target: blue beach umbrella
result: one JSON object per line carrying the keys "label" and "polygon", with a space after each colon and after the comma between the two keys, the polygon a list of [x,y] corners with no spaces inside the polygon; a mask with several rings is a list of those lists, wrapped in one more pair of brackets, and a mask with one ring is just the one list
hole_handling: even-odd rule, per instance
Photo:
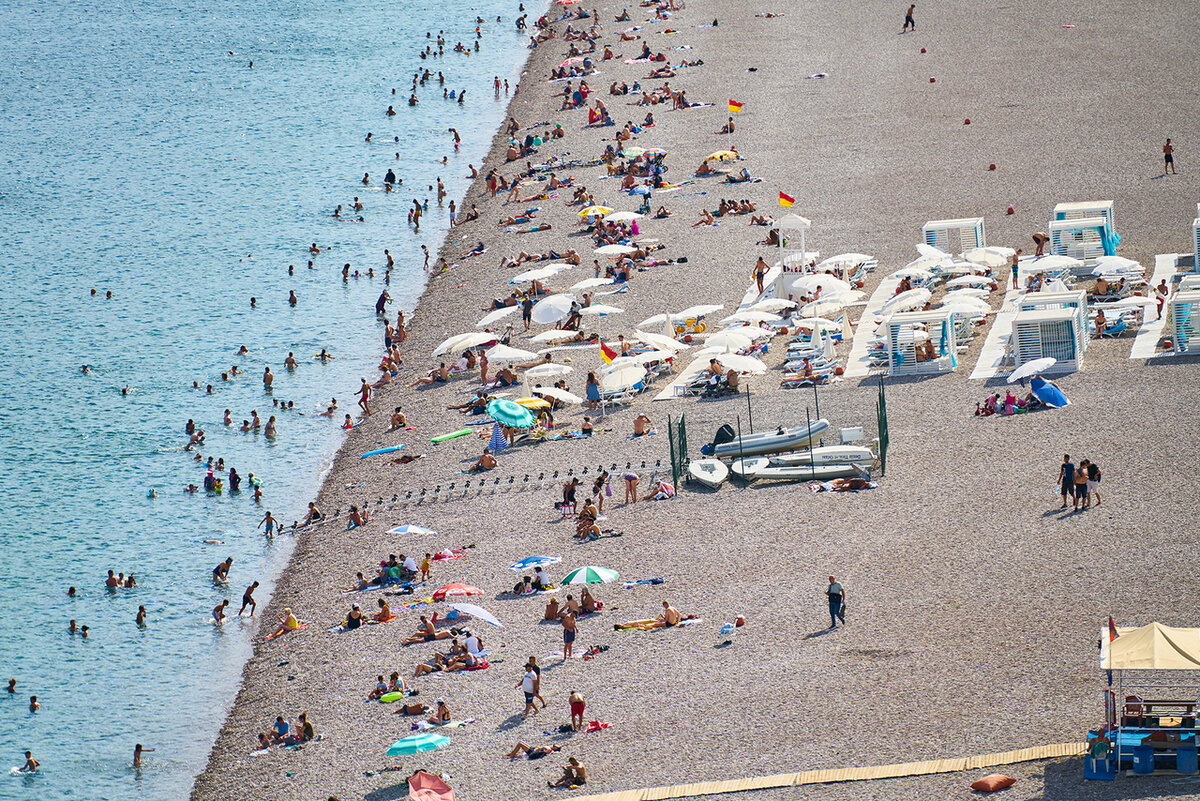
{"label": "blue beach umbrella", "polygon": [[529,410],[513,401],[505,399],[494,399],[488,402],[486,409],[487,414],[499,423],[515,428],[529,428],[535,424],[535,418]]}
{"label": "blue beach umbrella", "polygon": [[548,556],[534,555],[525,558],[511,565],[510,570],[519,571],[535,568],[541,566],[560,562],[562,560],[558,557],[552,557]]}
{"label": "blue beach umbrella", "polygon": [[508,444],[505,438],[500,423],[494,423],[492,432],[489,440],[488,447],[492,452],[498,452],[508,447]]}
{"label": "blue beach umbrella", "polygon": [[386,533],[393,534],[420,535],[433,535],[437,532],[418,525],[406,524],[391,529]]}
{"label": "blue beach umbrella", "polygon": [[451,740],[443,735],[426,732],[422,732],[400,739],[387,749],[386,756],[393,757],[431,751],[435,750],[449,744]]}

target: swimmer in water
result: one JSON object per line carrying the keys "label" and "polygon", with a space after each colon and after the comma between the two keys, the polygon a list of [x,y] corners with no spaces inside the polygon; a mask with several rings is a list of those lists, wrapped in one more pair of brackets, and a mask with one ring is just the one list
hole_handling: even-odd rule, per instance
{"label": "swimmer in water", "polygon": [[233,557],[226,557],[228,558],[215,567],[212,572],[214,583],[225,582],[227,579],[228,573],[233,563]]}
{"label": "swimmer in water", "polygon": [[259,587],[259,581],[254,581],[245,591],[243,595],[241,608],[238,613],[239,618],[248,605],[251,610],[250,616],[253,617],[256,609],[256,602],[253,597],[253,591]]}
{"label": "swimmer in water", "polygon": [[37,713],[41,709],[42,705],[38,701],[36,695],[30,697],[29,710],[32,713]]}
{"label": "swimmer in water", "polygon": [[78,633],[78,627],[76,621],[73,619],[69,621],[68,632],[73,635]]}
{"label": "swimmer in water", "polygon": [[142,767],[142,760],[141,758],[143,753],[155,752],[155,749],[147,749],[142,746],[143,745],[139,743],[135,745],[133,761],[133,767],[138,768]]}
{"label": "swimmer in water", "polygon": [[284,362],[285,368],[289,370],[294,370],[298,365],[297,361],[295,360],[293,352],[290,352]]}
{"label": "swimmer in water", "polygon": [[212,615],[216,623],[220,624],[224,622],[226,616],[225,614],[225,610],[230,603],[229,599],[225,599],[212,610]]}
{"label": "swimmer in water", "polygon": [[86,374],[90,374],[91,370],[90,366],[86,364],[81,366],[81,373]]}
{"label": "swimmer in water", "polygon": [[139,606],[135,620],[136,624],[139,628],[144,628],[146,625],[146,619],[147,613],[144,606]]}
{"label": "swimmer in water", "polygon": [[31,751],[26,751],[25,754],[26,760],[24,765],[20,770],[21,772],[28,773],[37,773],[40,766],[40,762],[33,758]]}
{"label": "swimmer in water", "polygon": [[293,290],[289,290],[289,304],[294,307],[298,302],[298,298]]}
{"label": "swimmer in water", "polygon": [[323,363],[327,361],[336,358],[329,354],[325,348],[322,348],[319,354],[315,354],[314,358],[318,359]]}
{"label": "swimmer in water", "polygon": [[272,513],[268,510],[256,529],[265,526],[265,533],[267,537],[272,537],[277,526],[283,528],[282,527],[278,520],[272,516]]}
{"label": "swimmer in water", "polygon": [[276,418],[273,414],[269,418],[264,430],[264,437],[273,438],[276,436],[276,426],[275,422]]}
{"label": "swimmer in water", "polygon": [[354,428],[354,423],[350,414],[346,414],[344,422],[342,428],[347,430]]}
{"label": "swimmer in water", "polygon": [[322,251],[315,242],[310,245],[309,252],[312,254],[318,254]]}
{"label": "swimmer in water", "polygon": [[334,412],[338,409],[336,398],[333,398],[330,403],[327,407],[325,411],[318,414],[318,416],[332,417]]}
{"label": "swimmer in water", "polygon": [[227,426],[232,425],[231,409],[225,409],[223,417],[223,424]]}
{"label": "swimmer in water", "polygon": [[74,598],[77,596],[77,592],[76,587],[72,586],[68,588],[67,595],[70,598]]}

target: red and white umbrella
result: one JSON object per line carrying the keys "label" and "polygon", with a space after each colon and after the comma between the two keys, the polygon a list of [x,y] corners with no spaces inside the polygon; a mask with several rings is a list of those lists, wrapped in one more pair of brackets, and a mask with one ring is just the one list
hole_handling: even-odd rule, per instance
{"label": "red and white umbrella", "polygon": [[471,586],[459,583],[451,583],[438,588],[433,594],[433,599],[437,601],[443,600],[449,597],[464,597],[484,594],[481,589]]}

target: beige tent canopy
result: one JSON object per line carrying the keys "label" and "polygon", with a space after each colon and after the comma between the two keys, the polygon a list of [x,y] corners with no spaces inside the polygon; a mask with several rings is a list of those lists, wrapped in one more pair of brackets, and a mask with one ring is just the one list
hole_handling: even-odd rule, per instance
{"label": "beige tent canopy", "polygon": [[1174,628],[1155,622],[1139,628],[1117,628],[1117,640],[1109,642],[1108,629],[1102,629],[1101,668],[1108,670],[1200,670],[1200,628]]}

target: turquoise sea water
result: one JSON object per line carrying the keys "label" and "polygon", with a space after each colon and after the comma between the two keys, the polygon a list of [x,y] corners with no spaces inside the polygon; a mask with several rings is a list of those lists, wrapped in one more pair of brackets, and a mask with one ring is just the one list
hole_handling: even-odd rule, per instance
{"label": "turquoise sea water", "polygon": [[[0,59],[0,264],[3,352],[0,367],[0,534],[6,587],[0,595],[0,678],[16,677],[17,695],[0,697],[0,768],[19,765],[27,748],[43,763],[41,776],[0,778],[0,799],[182,798],[203,765],[251,648],[248,625],[213,626],[209,610],[259,580],[260,610],[291,547],[287,536],[268,543],[254,528],[267,508],[286,522],[299,518],[340,440],[339,420],[313,417],[333,395],[350,411],[360,375],[374,377],[383,335],[372,306],[381,290],[385,246],[396,257],[390,310],[412,307],[423,285],[421,243],[436,252],[446,217],[428,187],[440,174],[452,198],[462,200],[469,161],[478,166],[505,111],[490,87],[495,74],[515,85],[527,38],[515,31],[516,0],[488,0],[471,7],[384,0],[196,3],[192,0],[43,3],[1,0],[5,53]],[[201,453],[263,478],[265,497],[184,495],[186,483],[202,484],[203,470],[181,449],[189,417],[208,432]],[[273,442],[220,424],[226,407],[236,420],[278,414],[279,437]],[[424,65],[436,73],[416,111],[406,105],[412,73]],[[420,61],[426,31],[446,30],[446,57]],[[136,573],[139,587],[110,593],[103,587],[107,569]],[[485,19],[481,51],[468,57],[450,52],[456,41],[473,42],[476,13]],[[359,196],[365,223],[335,222],[329,212]],[[430,212],[418,235],[405,218],[413,198],[429,198]],[[294,401],[297,412],[279,412],[260,382],[266,364],[276,375],[273,398]],[[228,590],[212,586],[209,571],[228,555],[235,559]],[[451,89],[469,89],[465,105],[444,101],[435,76],[441,69]],[[140,772],[129,767],[136,742],[155,749]],[[387,196],[380,190],[389,166],[404,179],[404,188]],[[377,276],[342,282],[339,268],[345,263]],[[66,633],[70,618],[92,629],[88,640]],[[307,245],[314,240],[326,249],[309,271]],[[338,358],[324,367],[310,358],[324,346]],[[220,374],[236,364],[246,375],[224,383]],[[462,132],[462,152],[451,149],[450,125]],[[290,350],[302,364],[290,375],[282,365]],[[139,604],[149,611],[144,631],[133,623]],[[190,389],[193,380],[215,386],[212,396]],[[27,712],[30,694],[45,706],[36,716]],[[382,144],[363,143],[369,130]]]}

